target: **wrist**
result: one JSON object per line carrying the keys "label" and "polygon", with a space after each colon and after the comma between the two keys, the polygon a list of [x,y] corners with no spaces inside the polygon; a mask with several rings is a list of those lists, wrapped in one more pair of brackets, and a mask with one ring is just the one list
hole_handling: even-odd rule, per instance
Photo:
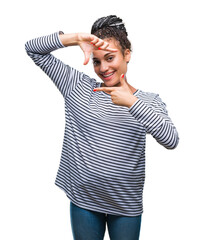
{"label": "wrist", "polygon": [[68,46],[73,46],[78,45],[78,34],[76,33],[72,33],[68,34],[60,34],[59,37],[63,45],[67,47]]}

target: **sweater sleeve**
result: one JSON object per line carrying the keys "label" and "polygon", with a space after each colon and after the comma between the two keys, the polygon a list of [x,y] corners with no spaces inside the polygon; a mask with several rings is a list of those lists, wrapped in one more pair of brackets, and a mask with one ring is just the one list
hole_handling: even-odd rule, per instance
{"label": "sweater sleeve", "polygon": [[158,94],[156,94],[150,105],[147,104],[139,98],[129,109],[129,111],[132,115],[134,117],[145,127],[147,133],[151,134],[157,141],[159,143],[168,149],[174,149],[178,145],[179,139],[178,133],[173,123],[168,115],[168,112],[166,108],[166,104],[162,101]]}
{"label": "sweater sleeve", "polygon": [[64,33],[61,31],[45,36],[44,36],[30,40],[25,43],[25,49],[27,53],[31,58],[37,66],[38,66],[49,76],[63,96],[64,97],[70,94],[73,89],[75,89],[82,76],[82,73],[76,70],[68,65],[66,65],[60,60],[51,54],[51,52],[60,48],[64,48],[65,47],[62,43],[58,35]]}

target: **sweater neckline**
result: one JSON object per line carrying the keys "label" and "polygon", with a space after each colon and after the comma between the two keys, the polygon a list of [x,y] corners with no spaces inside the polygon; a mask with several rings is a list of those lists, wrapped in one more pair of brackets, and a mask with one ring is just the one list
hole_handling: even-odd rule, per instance
{"label": "sweater neckline", "polygon": [[[107,96],[111,97],[111,95],[103,91],[100,91],[101,93]],[[135,94],[139,92],[139,89],[138,89],[133,93],[133,95],[137,95]],[[99,82],[99,86],[97,87],[102,87],[101,84],[102,86],[102,82]]]}

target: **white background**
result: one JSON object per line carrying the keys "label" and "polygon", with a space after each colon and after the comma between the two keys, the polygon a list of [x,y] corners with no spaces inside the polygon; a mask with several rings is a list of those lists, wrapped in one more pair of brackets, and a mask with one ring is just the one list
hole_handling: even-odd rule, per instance
{"label": "white background", "polygon": [[[82,32],[90,32],[92,24],[96,19],[111,14],[115,14],[124,20],[133,48],[132,58],[130,62],[127,77],[129,83],[136,88],[146,91],[159,93],[161,98],[167,105],[167,110],[179,133],[180,142],[176,150],[167,150],[156,142],[151,136],[147,136],[146,171],[146,180],[144,190],[144,210],[141,227],[140,240],[204,240],[203,228],[204,202],[203,185],[204,181],[203,170],[203,133],[203,113],[204,47],[203,25],[204,19],[202,1],[175,0],[135,1],[134,6],[132,1],[81,1],[47,0],[23,1],[7,1],[1,8],[1,68],[0,91],[1,116],[0,131],[0,182],[1,186],[0,211],[1,228],[0,239],[5,240],[11,239],[32,240],[36,239],[63,240],[72,239],[69,210],[69,201],[64,192],[54,184],[60,158],[63,139],[65,119],[63,97],[52,82],[42,70],[35,65],[25,52],[24,44],[28,40],[53,33],[62,29],[63,33]],[[53,54],[71,66],[91,76],[96,78],[91,61],[87,66],[83,65],[84,55],[78,46],[56,50]],[[106,227],[105,240],[109,239],[108,232]]]}

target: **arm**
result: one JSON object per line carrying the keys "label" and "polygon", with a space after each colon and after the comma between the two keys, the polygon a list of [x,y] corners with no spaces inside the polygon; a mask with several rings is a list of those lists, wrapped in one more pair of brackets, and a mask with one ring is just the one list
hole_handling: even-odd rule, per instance
{"label": "arm", "polygon": [[70,34],[60,35],[59,37],[61,41],[64,46],[70,46],[79,45],[82,50],[83,51],[85,56],[84,65],[86,65],[89,61],[90,56],[93,50],[99,49],[108,51],[115,52],[117,51],[117,49],[113,49],[109,47],[109,43],[99,38],[94,35],[86,33],[73,33],[75,34]]}
{"label": "arm", "polygon": [[[63,32],[55,32],[55,33],[45,36],[37,38],[31,40],[26,42],[25,47],[27,54],[29,55],[36,65],[40,67],[52,80],[64,97],[70,93],[73,88],[77,85],[77,83],[80,79],[80,73],[76,70],[65,64],[50,53],[51,52],[60,48],[64,48],[65,47],[60,39],[59,34],[63,34]],[[73,43],[73,35],[70,34],[69,37],[71,46]],[[75,81],[71,81],[72,78]]]}
{"label": "arm", "polygon": [[150,106],[149,106],[141,100],[139,99],[129,108],[129,112],[141,123],[143,124],[145,128],[147,133],[150,133],[157,141],[159,143],[168,149],[174,149],[178,145],[179,139],[178,133],[173,123],[168,115],[168,113],[166,109],[166,105],[162,101],[158,94],[154,97],[154,98]]}
{"label": "arm", "polygon": [[78,45],[78,35],[77,33],[73,33],[65,34],[61,31],[59,33],[59,38],[61,42],[63,45],[63,46],[67,47],[70,46],[74,46]]}
{"label": "arm", "polygon": [[99,47],[104,50],[117,51],[108,47],[108,43],[91,34],[85,33],[75,33],[65,34],[62,32],[56,32],[47,36],[36,38],[26,42],[25,47],[27,54],[29,55],[36,65],[40,67],[53,81],[64,97],[70,94],[71,91],[76,88],[77,84],[82,78],[82,73],[65,64],[50,53],[51,52],[58,49],[70,46],[79,45],[83,51],[85,56],[84,64],[88,63],[90,55],[93,50],[94,49]]}

